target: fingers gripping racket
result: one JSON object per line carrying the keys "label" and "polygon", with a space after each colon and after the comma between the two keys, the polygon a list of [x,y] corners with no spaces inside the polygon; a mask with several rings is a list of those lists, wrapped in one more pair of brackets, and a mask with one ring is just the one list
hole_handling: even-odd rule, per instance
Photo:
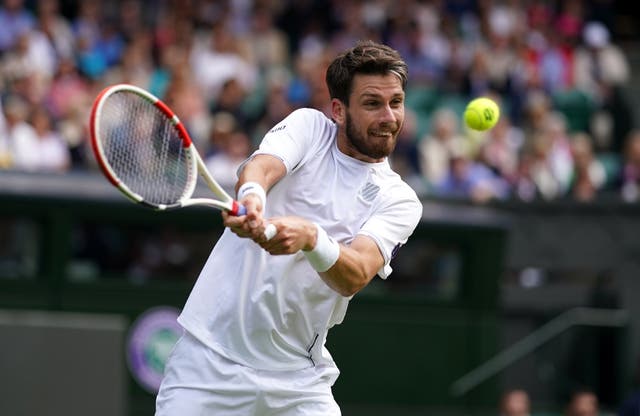
{"label": "fingers gripping racket", "polygon": [[[210,174],[181,121],[165,103],[145,90],[129,84],[118,84],[106,88],[99,94],[93,104],[90,119],[91,145],[102,172],[111,183],[132,201],[156,210],[167,210],[196,205],[203,205],[226,211],[235,216],[246,215],[246,209],[226,192]],[[193,198],[199,174],[214,194],[214,198]],[[275,227],[270,224],[265,232],[268,239],[275,234]]]}

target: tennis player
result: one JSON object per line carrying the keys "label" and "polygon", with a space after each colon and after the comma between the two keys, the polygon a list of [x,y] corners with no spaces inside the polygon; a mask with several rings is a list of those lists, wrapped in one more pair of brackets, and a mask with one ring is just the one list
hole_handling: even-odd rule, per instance
{"label": "tennis player", "polygon": [[[386,157],[393,151],[403,120],[407,66],[396,51],[386,46],[365,40],[338,56],[327,69],[326,80],[331,97],[332,120],[316,109],[297,109],[266,134],[258,149],[240,166],[236,197],[247,207],[247,215],[239,217],[222,214],[227,228],[209,256],[178,320],[185,330],[169,358],[156,403],[156,416],[235,415],[329,416],[342,414],[331,392],[339,371],[324,345],[329,328],[342,322],[350,299],[376,276],[386,279],[391,272],[390,261],[397,250],[413,232],[421,217],[422,205],[413,190],[391,169]],[[268,241],[263,233],[268,223],[274,224],[278,233]]]}

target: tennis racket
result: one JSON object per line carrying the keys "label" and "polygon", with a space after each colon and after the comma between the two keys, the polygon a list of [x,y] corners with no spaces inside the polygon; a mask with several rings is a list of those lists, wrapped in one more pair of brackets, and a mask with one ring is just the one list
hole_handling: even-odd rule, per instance
{"label": "tennis racket", "polygon": [[[101,171],[114,186],[132,201],[155,210],[168,210],[197,205],[201,205],[223,210],[235,216],[246,215],[246,209],[223,189],[210,174],[182,122],[165,103],[144,89],[128,84],[117,84],[103,89],[93,103],[90,118],[91,145]],[[193,196],[200,175],[214,194],[214,198],[194,198]],[[275,234],[275,227],[271,223],[264,232],[268,239]]]}

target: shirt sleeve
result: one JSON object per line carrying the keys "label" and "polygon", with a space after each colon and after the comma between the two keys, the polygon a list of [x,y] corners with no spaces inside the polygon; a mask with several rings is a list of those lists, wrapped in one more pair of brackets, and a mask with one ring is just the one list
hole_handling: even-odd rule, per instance
{"label": "shirt sleeve", "polygon": [[[265,134],[258,149],[251,155],[249,159],[259,154],[268,154],[276,157],[283,162],[288,172],[292,171],[303,162],[308,155],[313,153],[313,149],[318,145],[319,138],[327,137],[324,130],[329,128],[329,121],[321,112],[312,109],[302,108],[294,111]],[[244,165],[244,162],[239,169],[239,172]]]}
{"label": "shirt sleeve", "polygon": [[417,226],[422,216],[422,204],[413,191],[407,189],[402,195],[391,198],[385,198],[385,202],[365,223],[358,234],[366,235],[374,240],[377,244],[384,258],[385,263],[378,273],[381,278],[385,279],[391,274],[392,270],[390,263],[393,258],[401,246],[405,244]]}

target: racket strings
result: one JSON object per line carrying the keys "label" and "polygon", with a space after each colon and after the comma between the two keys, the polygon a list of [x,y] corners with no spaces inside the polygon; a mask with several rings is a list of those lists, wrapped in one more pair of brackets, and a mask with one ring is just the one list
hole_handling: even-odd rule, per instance
{"label": "racket strings", "polygon": [[109,97],[103,104],[99,134],[104,155],[118,179],[132,191],[149,203],[171,205],[181,200],[188,191],[195,175],[190,153],[184,148],[182,140],[171,120],[152,103],[132,92],[118,92]]}

